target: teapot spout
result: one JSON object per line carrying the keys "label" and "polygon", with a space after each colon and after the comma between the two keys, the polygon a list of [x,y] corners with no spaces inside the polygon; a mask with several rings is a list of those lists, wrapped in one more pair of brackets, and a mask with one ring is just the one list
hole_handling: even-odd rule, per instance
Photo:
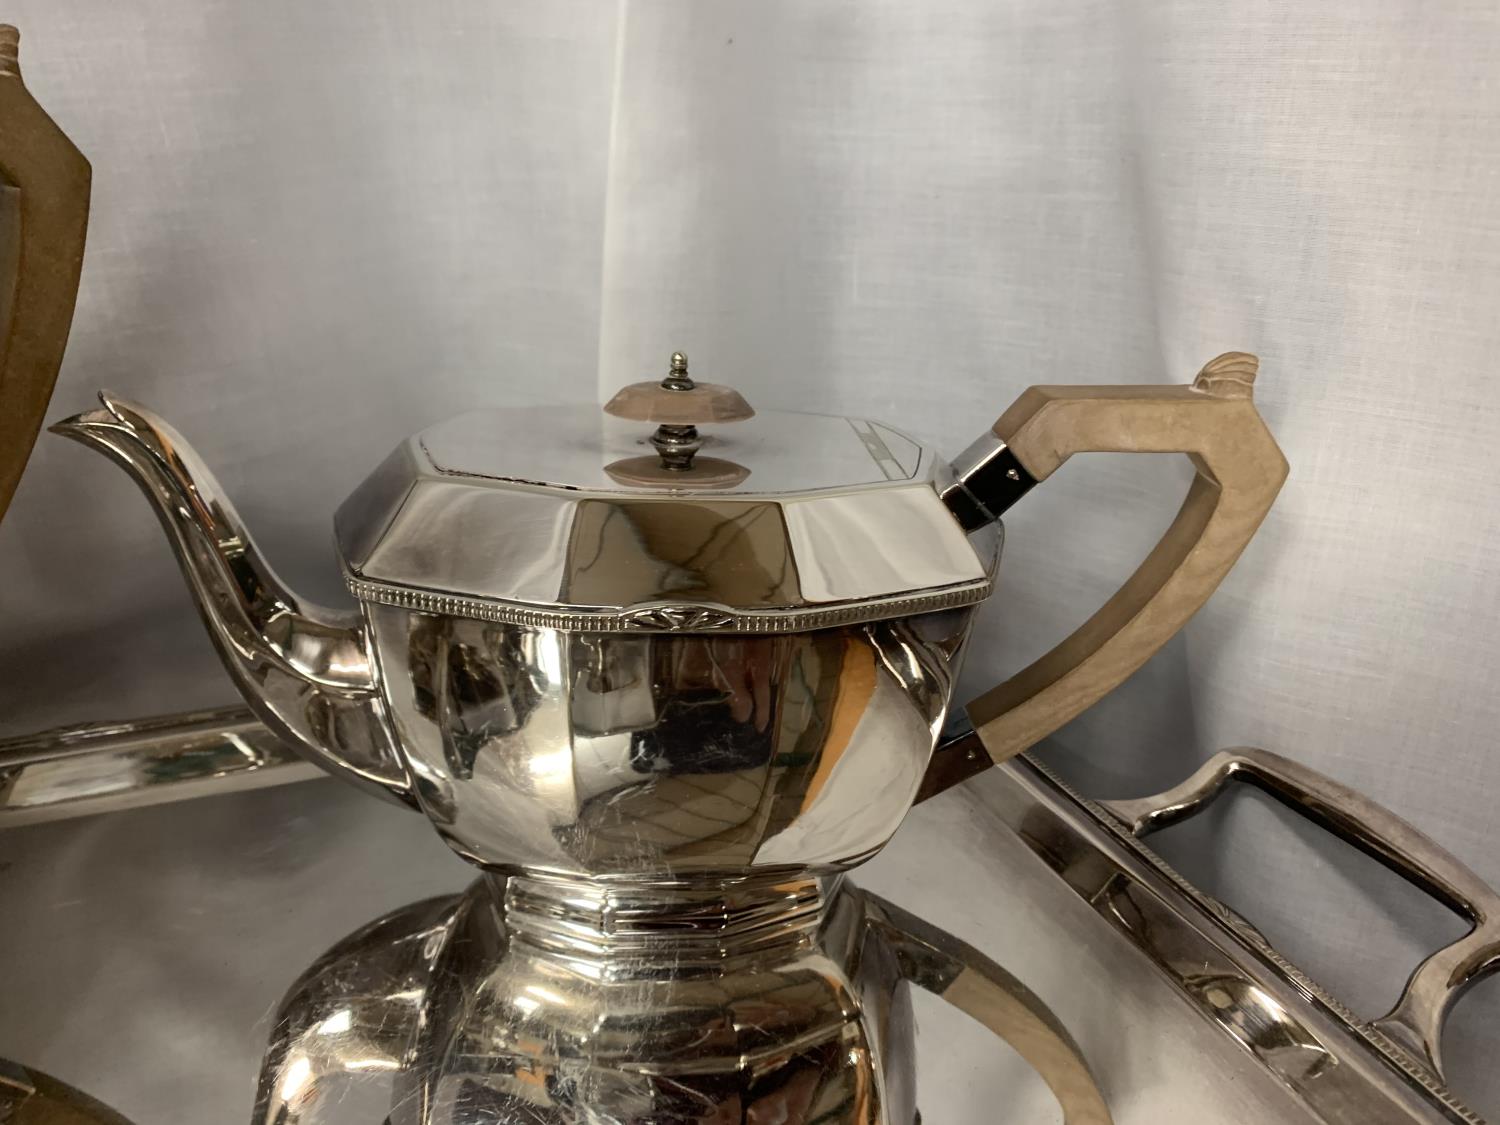
{"label": "teapot spout", "polygon": [[378,674],[358,612],[339,612],[307,603],[289,591],[270,568],[210,472],[178,434],[155,414],[103,391],[100,408],[59,422],[51,430],[104,452],[131,475],[155,508],[212,639],[238,690],[268,727],[296,750],[331,773],[398,802],[414,805],[407,774],[395,749],[379,690]]}

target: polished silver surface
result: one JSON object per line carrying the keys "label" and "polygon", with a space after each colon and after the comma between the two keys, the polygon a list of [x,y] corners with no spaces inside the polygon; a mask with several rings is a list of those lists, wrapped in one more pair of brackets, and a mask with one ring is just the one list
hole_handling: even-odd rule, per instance
{"label": "polished silver surface", "polygon": [[[1478,1121],[1442,1084],[1438,1049],[1444,1017],[1460,994],[1494,967],[1500,946],[1493,933],[1496,894],[1438,846],[1362,796],[1276,754],[1248,748],[1219,754],[1192,777],[1164,794],[1128,801],[1089,802],[1066,793],[1032,762],[1014,766],[998,805],[1022,838],[1179,987],[1192,1004],[1330,1121],[1359,1121],[1420,1090],[1436,1103],[1441,1120]],[[529,964],[551,958],[564,980],[581,971],[602,1011],[628,1010],[639,989],[597,983],[612,976],[639,982],[666,934],[673,937],[670,960],[677,970],[775,958],[777,948],[812,941],[824,917],[823,885],[811,880],[743,880],[731,886],[652,886],[535,876],[482,880],[467,895],[404,908],[351,936],[317,963],[286,999],[261,1092],[262,1103],[302,1107],[284,1120],[337,1121],[371,1097],[390,1098],[423,1005],[414,998],[434,986],[439,939],[452,940],[456,913],[486,902],[505,915],[505,930],[531,950]],[[1150,852],[1121,845],[1206,808],[1231,780],[1245,780],[1302,809],[1474,921],[1470,935],[1436,953],[1415,972],[1394,1012],[1376,1021],[1361,1021],[1281,956],[1245,921],[1183,882]],[[241,707],[132,723],[103,724],[0,744],[0,771],[9,781],[0,827],[237,790],[314,776]],[[531,1038],[561,1044],[568,1034],[601,1035],[568,1050],[597,1059],[641,1041],[575,1017],[586,998],[574,992],[572,1022]],[[924,951],[901,953],[904,974],[939,994],[981,956],[970,948],[943,973],[915,968],[945,941],[940,932],[926,934]],[[923,932],[923,922],[885,902],[872,912],[865,897],[869,923],[896,914],[905,934]],[[1214,919],[1263,960],[1250,960],[1204,925],[1200,914]],[[512,1027],[525,1025],[513,1003],[485,1017]],[[893,1012],[902,1010],[890,979],[876,993]],[[881,1081],[909,1088],[910,1075],[895,1075],[888,1055]],[[1013,1021],[995,1029],[1014,1043],[1025,1034]],[[498,1095],[471,1093],[468,1106],[492,1105]],[[487,940],[491,955],[509,948],[504,936]],[[1433,1120],[1408,1106],[1396,1120]],[[1298,1009],[1300,993],[1314,997],[1312,1016]],[[1329,1012],[1344,1022],[1342,1033],[1329,1037]],[[530,980],[512,988],[527,1009]],[[1001,991],[1012,998],[1026,993],[1014,980]],[[963,758],[961,736],[943,751]],[[675,976],[649,993],[657,1003]],[[885,928],[887,954],[901,946]],[[1365,1041],[1365,1048],[1351,1047],[1350,1030]]]}
{"label": "polished silver surface", "polygon": [[103,393],[101,408],[54,425],[51,429],[99,450],[123,467],[144,492],[160,520],[221,659],[242,696],[272,731],[317,765],[367,790],[400,801],[409,801],[405,774],[392,746],[374,668],[358,615],[312,605],[294,595],[273,572],[215,479],[179,435],[158,418]]}
{"label": "polished silver surface", "polygon": [[[1106,810],[1123,821],[1137,838],[1197,813],[1212,803],[1230,781],[1238,780],[1256,786],[1372,856],[1470,922],[1472,927],[1462,938],[1434,952],[1413,971],[1396,1005],[1388,1013],[1358,1027],[1380,1050],[1406,1055],[1441,1076],[1441,1037],[1446,1018],[1460,997],[1482,978],[1500,969],[1500,895],[1437,843],[1388,810],[1355,791],[1299,763],[1260,748],[1244,747],[1219,753],[1179,786],[1153,797],[1102,803]],[[1251,939],[1264,944],[1264,938],[1251,929]]]}
{"label": "polished silver surface", "polygon": [[[473,488],[528,484],[536,489],[577,490],[661,499],[659,492],[623,487],[607,474],[605,466],[620,457],[649,451],[649,427],[633,420],[606,415],[598,406],[576,405],[473,410],[436,424],[414,436],[426,463],[424,469]],[[746,466],[752,475],[729,496],[811,496],[833,490],[900,488],[932,480],[942,459],[935,451],[882,423],[836,416],[784,411],[761,411],[752,417],[713,429],[706,449]]]}
{"label": "polished silver surface", "polygon": [[913,1028],[908,980],[960,1007],[1008,1042],[1044,1076],[1070,1125],[1110,1125],[1103,1099],[1072,1038],[1030,989],[973,948],[881,900],[837,881],[660,887],[649,895],[570,880],[486,878],[459,895],[397,910],[338,943],[295,983],[280,1005],[259,1081],[255,1116],[257,1125],[353,1125],[378,1119],[397,1125],[730,1123],[911,1123],[917,1120]]}
{"label": "polished silver surface", "polygon": [[0,741],[0,828],[117,810],[304,780],[321,775],[316,766],[297,756],[243,705],[216,710],[58,729]]}
{"label": "polished silver surface", "polygon": [[[387,1053],[429,977],[422,946],[448,944],[443,921],[474,873],[437,842],[420,819],[326,783],[315,782],[25,827],[3,833],[0,903],[25,924],[0,927],[0,963],[8,970],[0,1019],[0,1053],[57,1075],[145,1125],[246,1121],[267,1042],[301,1042],[326,1096],[306,1114],[343,1112],[361,1125],[384,1120],[402,1064]],[[1011,1011],[1004,1035],[1022,1051],[1026,986],[1043,999],[1091,1069],[1119,1125],[1242,1125],[1246,1122],[1466,1122],[1434,1094],[1411,1097],[1412,1084],[1359,1061],[1370,1046],[1270,959],[1251,955],[1213,902],[1175,881],[1121,825],[1018,760],[914,809],[896,840],[858,874],[881,945],[892,939],[881,915],[917,932],[918,945],[897,944],[899,974],[943,995],[943,1004],[916,990],[916,1102],[927,1122],[966,1125],[1054,1125],[1063,1120],[1053,1095],[1017,1053],[999,1052],[968,1014]],[[1283,1079],[1304,1054],[1310,1031],[1356,1092],[1343,1117],[1317,1107]],[[332,946],[347,951],[368,919],[387,916],[388,927],[360,938],[367,953],[328,975],[302,971]],[[549,919],[544,928],[597,927],[606,914],[596,893]],[[1166,904],[1143,926],[1123,926],[1120,915],[1131,902]],[[325,999],[322,1034],[291,1035],[292,1024],[313,1026],[318,995]],[[320,993],[303,989],[314,975],[342,986]],[[957,958],[935,927],[969,943]],[[1225,995],[1235,999],[1223,1021],[1209,1012]],[[1191,957],[1206,955],[1213,973],[1192,974]],[[1045,1029],[1044,1014],[1030,1009],[1030,1026]],[[330,1070],[334,1058],[348,1064],[340,1080]],[[1004,961],[1000,973],[975,948]]]}
{"label": "polished silver surface", "polygon": [[[473,413],[408,440],[343,507],[336,521],[339,547],[360,606],[357,616],[309,607],[278,582],[210,475],[176,433],[145,410],[116,400],[56,428],[113,456],[152,500],[235,683],[270,727],[314,762],[423,812],[454,852],[492,873],[453,902],[404,910],[353,937],[292,991],[266,1062],[257,1118],[269,1122],[364,1120],[374,1111],[393,1125],[474,1125],[491,1119],[575,1124],[824,1120],[903,1125],[915,1118],[901,964],[991,1029],[1015,1029],[1017,1049],[1043,1071],[1074,1125],[1106,1125],[1110,1113],[1070,1037],[1035,996],[936,932],[919,940],[894,907],[876,909],[838,878],[884,848],[918,796],[945,719],[976,603],[993,581],[1000,529],[966,535],[941,496],[952,475],[932,454],[867,422],[746,413],[721,389],[742,421],[720,448],[744,473],[707,489],[621,490],[621,435],[590,414],[579,445],[578,411]],[[637,408],[670,411],[677,391],[648,386]],[[373,1110],[355,1074],[382,1075]],[[765,491],[791,469],[794,489]]]}
{"label": "polished silver surface", "polygon": [[907,1075],[887,1076],[885,1066],[910,1067],[910,1017],[893,1019],[894,975],[868,943],[856,896],[836,893],[827,916],[816,883],[714,889],[664,888],[649,897],[563,882],[481,880],[457,898],[396,912],[338,944],[293,986],[280,1009],[260,1079],[254,1121],[260,1125],[350,1125],[384,1118],[394,1125],[477,1125],[486,1121],[586,1125],[627,1122],[831,1121],[907,1125],[914,1119],[914,1091]]}
{"label": "polished silver surface", "polygon": [[[652,436],[651,443],[660,457],[663,467],[678,472],[691,471],[693,460],[703,443],[695,423],[677,424],[662,422]],[[675,394],[686,394],[695,390],[696,386],[689,373],[687,356],[681,352],[673,352],[669,372],[662,382],[661,388]]]}
{"label": "polished silver surface", "polygon": [[[1249,1060],[1291,1092],[1315,1120],[1335,1125],[1447,1122],[1480,1125],[1481,1119],[1449,1090],[1407,1024],[1413,985],[1443,1012],[1456,994],[1495,964],[1494,937],[1482,920],[1475,933],[1439,953],[1415,973],[1397,1012],[1372,1025],[1363,1021],[1278,953],[1257,930],[1221,904],[1190,885],[1135,837],[1137,833],[1192,813],[1208,801],[1229,777],[1242,776],[1305,810],[1424,886],[1451,888],[1456,902],[1472,902],[1484,919],[1495,895],[1424,837],[1416,838],[1395,816],[1318,774],[1265,751],[1224,752],[1185,784],[1155,798],[1099,803],[1077,796],[1036,762],[1022,757],[999,768],[1012,780],[997,805],[1006,824],[1126,941],[1170,981],[1198,1015],[1240,1045]],[[1441,986],[1433,985],[1429,965],[1458,969]],[[1399,1040],[1385,1033],[1395,1016],[1404,1032]],[[1441,1031],[1441,1013],[1430,1030],[1433,1048]]]}
{"label": "polished silver surface", "polygon": [[[0,740],[0,829],[292,783],[324,776],[323,772],[274,735],[242,704],[223,708],[57,728]],[[919,803],[989,768],[992,764],[972,730],[938,743],[914,800]]]}
{"label": "polished silver surface", "polygon": [[[402,908],[353,934],[312,965],[283,1001],[261,1076],[255,1120],[282,1123],[387,1121],[455,1123],[517,1121],[728,1120],[739,1111],[753,1119],[909,1122],[914,1116],[913,1043],[906,977],[971,1013],[1038,1067],[1076,1125],[1109,1121],[1097,1089],[1067,1032],[1025,986],[963,942],[836,881],[745,879],[717,883],[639,884],[546,876],[481,879],[464,895]],[[27,761],[64,756],[104,777],[121,753],[147,759],[166,778],[191,778],[227,746],[263,747],[277,761],[271,734],[240,708],[50,734]],[[237,773],[212,774],[224,794],[239,791]],[[61,1105],[31,1085],[16,1095]],[[147,787],[135,801],[170,799]]]}
{"label": "polished silver surface", "polygon": [[695,425],[674,425],[663,423],[652,433],[651,445],[657,452],[663,467],[672,471],[683,472],[691,470],[694,458],[703,445],[703,440]]}
{"label": "polished silver surface", "polygon": [[[58,428],[113,455],[153,499],[219,649],[251,705],[308,755],[420,809],[457,854],[508,879],[485,882],[446,914],[377,924],[378,941],[318,970],[306,989],[336,1006],[300,1020],[298,998],[266,1065],[260,1121],[364,1120],[363,1095],[345,1090],[350,1072],[394,1073],[386,1121],[458,1125],[508,1119],[575,1123],[826,1119],[894,1125],[913,1121],[910,1041],[893,988],[863,982],[863,915],[825,902],[818,880],[868,859],[887,843],[911,806],[944,722],[974,607],[991,582],[999,532],[966,539],[928,479],[891,484],[878,433],[835,420],[812,420],[857,443],[864,475],[788,497],[611,499],[513,481],[453,479],[452,434],[440,428],[407,444],[340,513],[341,546],[363,602],[358,620],[304,606],[274,578],[209,474],[175,433],[143,410],[106,398],[104,408]],[[508,598],[543,572],[565,574],[566,626],[479,606],[501,580]],[[446,573],[461,598],[366,590],[368,575],[416,580]],[[356,1027],[356,1057],[318,1055],[358,1001],[376,1006]],[[518,506],[541,503],[557,514],[545,544],[526,537]],[[385,966],[403,982],[390,996],[358,976]],[[391,949],[424,959],[388,961]]]}
{"label": "polished silver surface", "polygon": [[983,600],[993,582],[996,534],[966,536],[936,493],[941,463],[931,452],[878,424],[812,415],[767,412],[716,431],[705,450],[749,471],[742,484],[705,489],[624,488],[607,469],[641,451],[640,425],[579,407],[479,411],[440,424],[404,442],[341,506],[335,518],[337,539],[351,589],[360,600],[563,628],[671,630],[671,611],[701,610],[714,616],[691,624],[695,630],[783,631],[888,617]]}
{"label": "polished silver surface", "polygon": [[420,806],[457,852],[482,865],[624,878],[739,873],[761,870],[832,872],[867,858],[888,841],[913,801],[944,719],[972,612],[965,609],[811,632],[760,636],[590,634],[417,613],[369,605],[368,630],[385,683],[392,723]]}
{"label": "polished silver surface", "polygon": [[[334,522],[350,588],[363,601],[526,624],[586,630],[784,632],[887,618],[979,602],[991,589],[999,548],[998,529],[966,536],[936,494],[947,467],[926,449],[875,423],[801,414],[762,415],[732,427],[734,460],[754,467],[755,493],[740,488],[677,493],[646,488],[624,491],[605,469],[621,454],[640,448],[631,423],[585,407],[470,412],[404,442],[339,509]],[[297,696],[306,672],[344,697],[328,720],[350,743],[339,752],[366,781],[393,787],[388,748],[368,728],[369,679],[347,615],[301,603],[268,569],[209,471],[174,430],[150,412],[105,394],[103,408],[59,423],[54,430],[101,449],[133,475],[156,504],[179,555],[219,618],[238,618],[253,654],[228,657],[250,678]],[[289,681],[266,666],[279,661],[298,665]],[[306,708],[290,698],[279,709],[288,713]]]}
{"label": "polished silver surface", "polygon": [[[209,473],[175,432],[150,414],[105,396],[105,407],[55,428],[108,453],[138,481],[162,519],[204,618],[239,689],[271,728],[317,764],[421,809],[455,850],[482,866],[625,878],[838,871],[869,857],[888,840],[911,805],[944,721],[973,610],[968,603],[988,585],[989,573],[928,482],[792,499],[765,527],[822,527],[829,579],[882,572],[894,583],[919,582],[946,558],[940,536],[921,535],[870,508],[859,519],[851,505],[891,503],[939,522],[980,574],[979,586],[880,602],[875,621],[840,624],[794,615],[769,634],[722,632],[714,610],[659,606],[634,610],[649,626],[636,632],[486,620],[456,602],[432,613],[367,601],[357,617],[308,606],[279,583]],[[763,596],[765,575],[738,533],[721,542],[710,536],[696,565],[738,607]],[[654,500],[635,524],[602,515],[590,558],[606,540],[638,543],[654,518],[660,543],[688,544],[670,501]],[[573,557],[579,542],[565,538],[542,549],[519,526],[479,521],[473,540],[513,538],[525,548],[509,561],[542,569]],[[411,548],[436,566],[478,556],[457,526],[417,519],[427,535]],[[574,491],[470,482],[448,485],[470,496],[579,504]],[[626,559],[617,553],[589,571],[603,601],[624,602],[606,587],[635,579]],[[871,479],[884,473],[847,421],[787,416],[843,435]],[[852,459],[834,450],[826,456],[846,483]],[[848,522],[848,538],[833,534],[829,512]],[[451,450],[441,426],[421,439]],[[400,511],[420,512],[415,490]],[[895,545],[877,552],[872,544],[890,535]]]}
{"label": "polished silver surface", "polygon": [[955,458],[952,464],[953,479],[941,492],[944,502],[966,530],[973,531],[994,523],[1017,501],[1038,483],[994,431],[987,431]]}

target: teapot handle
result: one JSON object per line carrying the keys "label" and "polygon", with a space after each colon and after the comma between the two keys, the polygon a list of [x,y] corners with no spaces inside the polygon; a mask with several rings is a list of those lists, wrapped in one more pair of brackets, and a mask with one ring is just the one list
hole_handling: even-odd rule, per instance
{"label": "teapot handle", "polygon": [[1181,509],[1159,543],[1115,595],[1079,629],[1031,665],[970,703],[966,709],[990,757],[997,763],[1025,750],[1085,710],[1139,668],[1200,608],[1233,565],[1267,513],[1289,471],[1286,460],[1253,405],[1251,393],[1259,361],[1250,354],[1231,352],[1209,361],[1190,386],[1033,386],[997,420],[992,434],[1033,481],[1045,480],[1075,452],[1180,452],[1188,454],[1197,472]]}
{"label": "teapot handle", "polygon": [[0,23],[0,518],[4,515],[38,433],[61,364],[71,324],[82,265],[90,195],[91,170],[88,161],[34,99],[23,82],[18,61],[18,31]]}

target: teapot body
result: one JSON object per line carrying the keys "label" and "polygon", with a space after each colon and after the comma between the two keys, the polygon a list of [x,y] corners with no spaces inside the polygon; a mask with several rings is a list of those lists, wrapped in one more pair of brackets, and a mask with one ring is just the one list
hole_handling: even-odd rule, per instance
{"label": "teapot body", "polygon": [[589,631],[417,611],[368,603],[362,609],[396,748],[419,806],[457,853],[486,868],[632,880],[774,871],[832,873],[862,862],[886,844],[912,803],[945,717],[975,607],[969,606],[815,630],[783,633]]}

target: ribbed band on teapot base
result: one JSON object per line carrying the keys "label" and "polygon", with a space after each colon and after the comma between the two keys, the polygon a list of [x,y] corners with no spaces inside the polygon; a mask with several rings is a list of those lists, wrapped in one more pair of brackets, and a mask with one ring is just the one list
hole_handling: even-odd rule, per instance
{"label": "ribbed band on teapot base", "polygon": [[811,940],[822,918],[827,884],[813,877],[746,878],[720,884],[696,882],[595,880],[563,875],[524,874],[486,877],[502,908],[511,940],[569,961],[574,969],[600,975],[653,975],[660,964],[671,963],[679,974],[696,964],[720,970],[742,958],[763,958],[775,951]]}

